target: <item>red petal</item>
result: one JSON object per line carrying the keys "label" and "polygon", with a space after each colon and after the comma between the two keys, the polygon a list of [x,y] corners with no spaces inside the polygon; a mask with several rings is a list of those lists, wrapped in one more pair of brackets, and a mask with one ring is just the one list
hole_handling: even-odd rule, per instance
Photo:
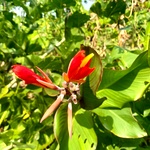
{"label": "red petal", "polygon": [[69,65],[67,74],[68,74],[69,79],[73,77],[77,72],[83,59],[85,58],[85,51],[84,50],[80,50],[71,60]]}
{"label": "red petal", "polygon": [[13,65],[12,68],[13,72],[21,79],[25,81],[26,84],[36,84],[40,86],[36,79],[39,79],[45,81],[45,79],[40,76],[36,74],[30,69],[24,66],[20,65]]}
{"label": "red petal", "polygon": [[91,74],[93,72],[95,68],[90,68],[86,66],[81,68],[80,68],[77,74],[75,75],[77,76],[74,76],[73,80],[79,80],[83,79],[87,76]]}
{"label": "red petal", "polygon": [[85,51],[83,50],[82,50],[78,52],[71,61],[68,69],[68,81],[66,82],[73,81],[71,82],[76,82],[81,83],[85,81],[83,79],[94,71],[94,68],[90,68],[91,59],[92,57],[90,59],[85,65],[86,66],[81,67],[81,64],[85,57],[85,53],[84,55]]}

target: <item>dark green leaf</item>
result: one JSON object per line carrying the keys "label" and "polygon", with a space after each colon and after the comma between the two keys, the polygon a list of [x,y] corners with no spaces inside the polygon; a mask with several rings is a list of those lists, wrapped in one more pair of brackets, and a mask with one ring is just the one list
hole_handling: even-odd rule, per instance
{"label": "dark green leaf", "polygon": [[104,13],[105,16],[108,17],[116,19],[118,19],[118,18],[120,15],[125,13],[126,7],[126,3],[122,0],[116,0],[118,1],[112,0],[114,1],[110,1],[105,10]]}
{"label": "dark green leaf", "polygon": [[82,49],[86,50],[87,55],[88,54],[93,53],[94,55],[93,59],[92,57],[91,66],[89,66],[95,68],[94,72],[89,76],[89,83],[90,87],[92,90],[94,94],[95,94],[101,82],[103,73],[103,69],[101,59],[97,52],[93,49],[90,47],[89,47],[82,45],[81,48]]}
{"label": "dark green leaf", "polygon": [[85,22],[86,23],[89,19],[91,17],[87,15],[79,12],[80,11],[77,11],[75,12],[68,17],[66,21],[66,26],[70,28],[77,27],[78,28],[83,26]]}
{"label": "dark green leaf", "polygon": [[96,97],[93,93],[93,92],[90,87],[89,84],[89,76],[86,81],[82,86],[81,94],[82,96],[80,102],[81,107],[85,109],[89,110],[99,107],[104,101],[105,100],[106,100],[105,96],[101,98],[100,99]]}
{"label": "dark green leaf", "polygon": [[62,61],[61,63],[61,58],[59,57],[47,57],[47,58],[43,60],[43,61],[36,65],[39,67],[43,69],[44,70],[45,69],[49,69],[53,71],[56,71],[61,72],[62,68],[61,67]]}
{"label": "dark green leaf", "polygon": [[54,8],[62,9],[63,8],[73,6],[76,4],[76,1],[74,0],[69,1],[71,0],[53,0],[51,4],[53,7]]}
{"label": "dark green leaf", "polygon": [[90,10],[95,13],[99,16],[102,16],[102,12],[101,5],[99,2],[94,3],[91,7]]}
{"label": "dark green leaf", "polygon": [[28,54],[39,51],[43,50],[42,49],[41,45],[37,44],[32,44],[28,46],[26,50]]}

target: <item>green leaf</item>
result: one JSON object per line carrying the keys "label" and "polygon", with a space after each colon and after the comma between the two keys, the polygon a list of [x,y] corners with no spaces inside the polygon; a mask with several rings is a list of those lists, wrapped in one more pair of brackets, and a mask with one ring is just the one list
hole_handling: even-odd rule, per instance
{"label": "green leaf", "polygon": [[81,109],[77,111],[74,118],[73,123],[73,135],[71,139],[69,139],[69,150],[71,149],[72,150],[77,150],[77,149],[79,150],[84,149],[91,150],[95,150],[97,146],[97,137],[93,127],[93,123],[92,114],[90,111],[86,111],[82,109]]}
{"label": "green leaf", "polygon": [[81,107],[85,109],[90,110],[100,106],[104,101],[105,100],[106,100],[105,96],[100,98],[97,98],[94,94],[92,90],[89,85],[89,76],[86,81],[82,86],[81,94],[82,96],[80,102]]}
{"label": "green leaf", "polygon": [[59,144],[60,148],[60,150],[66,150],[73,149],[71,150],[80,149],[95,149],[97,144],[97,138],[95,132],[93,128],[93,121],[92,117],[91,112],[80,109],[76,112],[74,117],[73,120],[73,133],[72,138],[69,138],[68,134],[67,121],[67,103],[63,103],[58,109],[56,112],[54,120],[54,130],[55,136]]}
{"label": "green leaf", "polygon": [[28,54],[39,51],[43,50],[42,49],[41,45],[37,44],[34,43],[34,44],[29,45],[26,50]]}
{"label": "green leaf", "polygon": [[150,44],[149,46],[150,42],[149,44],[150,40],[150,21],[148,22],[147,23],[146,30],[146,34],[144,40],[144,48],[145,50],[149,50]]}
{"label": "green leaf", "polygon": [[130,67],[135,60],[138,56],[139,55],[132,53],[134,52],[128,51],[127,50],[123,48],[118,46],[114,46],[111,52],[110,51],[110,55],[108,59],[108,63],[113,65],[111,66],[114,67],[114,63],[118,62],[117,63],[118,66],[119,64],[119,67],[123,70]]}
{"label": "green leaf", "polygon": [[149,86],[150,76],[149,77],[150,72],[150,68],[148,68],[147,59],[147,52],[144,52],[137,58],[129,69],[123,71],[107,70],[104,71],[104,77],[102,81],[102,88],[100,85],[100,89],[103,89],[97,92],[97,96],[98,98],[102,98],[105,96],[107,99],[107,101],[104,101],[102,105],[99,107],[103,108],[114,107],[120,108],[127,103],[131,101],[134,101],[140,99],[143,95],[145,91],[148,87]]}
{"label": "green leaf", "polygon": [[76,3],[76,1],[74,0],[69,1],[71,0],[53,0],[51,4],[53,6],[53,10],[55,8],[61,9],[67,7],[74,6]]}
{"label": "green leaf", "polygon": [[129,52],[124,51],[126,52],[121,56],[120,61],[119,63],[118,61],[119,66],[123,68],[124,69],[125,68],[129,68],[138,56],[137,54],[132,53],[128,51]]}
{"label": "green leaf", "polygon": [[67,18],[66,22],[66,26],[70,28],[77,27],[78,28],[83,26],[85,22],[86,23],[90,18],[90,16],[79,12],[80,11],[77,11],[75,12]]}
{"label": "green leaf", "polygon": [[30,55],[28,55],[24,57],[16,57],[15,60],[16,63],[19,63],[23,65],[28,66],[29,65],[33,67],[38,65],[37,64],[41,62],[42,60],[38,55],[32,54]]}
{"label": "green leaf", "polygon": [[89,83],[90,87],[92,90],[94,94],[95,94],[101,82],[103,73],[103,69],[101,59],[97,52],[93,49],[91,47],[82,45],[81,48],[82,49],[86,50],[87,55],[88,54],[92,53],[94,54],[94,58],[93,56],[90,67],[96,68],[95,69],[91,75],[89,77]]}
{"label": "green leaf", "polygon": [[1,89],[0,94],[0,100],[2,98],[8,93],[9,89],[7,85],[5,87]]}
{"label": "green leaf", "polygon": [[60,146],[60,149],[65,149],[63,150],[67,149],[68,145],[68,141],[69,137],[68,133],[67,118],[67,103],[64,103],[60,105],[55,114],[54,121],[54,134]]}
{"label": "green leaf", "polygon": [[95,13],[99,16],[102,16],[102,12],[101,5],[99,2],[94,3],[91,7],[90,10]]}
{"label": "green leaf", "polygon": [[32,55],[27,55],[26,59],[30,62],[32,62],[34,66],[38,66],[36,65],[42,61],[42,60],[41,56],[40,58],[39,55],[31,54]]}
{"label": "green leaf", "polygon": [[114,84],[114,83],[118,81],[129,73],[136,69],[136,68],[140,70],[140,69],[148,67],[147,58],[147,51],[142,53],[141,53],[133,63],[129,69],[123,70],[116,70],[104,69],[102,81],[100,85],[99,89],[102,89],[107,88]]}
{"label": "green leaf", "polygon": [[149,86],[150,76],[149,77],[150,72],[150,68],[144,68],[146,69],[141,69],[140,71],[137,69],[124,77],[114,84],[109,88],[105,89],[103,89],[97,92],[97,96],[98,98],[102,98],[104,95],[107,99],[107,101],[103,101],[105,102],[101,105],[102,108],[107,107],[116,107],[120,108],[127,103],[131,101],[134,101],[140,99],[143,95],[145,91],[148,87]]}
{"label": "green leaf", "polygon": [[150,67],[150,22],[147,22],[146,33],[144,41],[144,44],[145,50],[148,50],[148,63]]}
{"label": "green leaf", "polygon": [[95,69],[93,73],[88,77],[87,77],[86,81],[82,86],[81,95],[82,97],[80,101],[80,104],[82,108],[90,110],[91,109],[93,109],[100,106],[103,102],[105,100],[106,100],[105,96],[101,98],[100,99],[95,96],[95,94],[100,84],[102,77],[103,70],[101,61],[100,57],[95,50],[87,46],[87,47],[83,45],[81,45],[81,49],[87,50],[86,51],[87,54],[94,53],[94,57],[92,58],[91,65],[90,67],[94,67]]}
{"label": "green leaf", "polygon": [[120,137],[125,138],[138,138],[142,137],[147,136],[147,134],[139,125],[135,119],[132,115],[131,110],[130,108],[116,109],[113,110],[112,108],[111,110],[96,108],[98,109],[93,110],[93,112],[94,112],[98,115],[100,120],[105,128],[110,131],[114,134]]}
{"label": "green leaf", "polygon": [[44,90],[46,93],[48,95],[52,97],[56,96],[60,93],[58,91],[47,88],[44,88]]}
{"label": "green leaf", "polygon": [[7,110],[5,111],[3,111],[2,114],[0,112],[0,126],[4,120],[9,116],[10,112]]}
{"label": "green leaf", "polygon": [[114,18],[115,20],[118,19],[118,18],[120,15],[125,13],[126,7],[126,3],[122,0],[117,0],[119,1],[112,0],[114,1],[110,1],[106,8],[104,12],[104,14],[107,18],[110,17],[110,18]]}
{"label": "green leaf", "polygon": [[109,89],[105,89],[103,90],[99,90],[101,91],[97,92],[97,97],[100,98],[104,97],[105,96],[107,100],[108,101],[103,102],[103,104],[99,107],[102,108],[110,108],[108,107],[122,108],[124,104],[128,103],[128,102],[132,101],[132,100],[129,95],[127,95],[120,93],[120,92]]}
{"label": "green leaf", "polygon": [[47,126],[44,126],[40,132],[40,138],[38,142],[39,142],[38,147],[37,145],[37,149],[42,150],[42,149],[46,149],[50,144],[52,149],[52,150],[55,149],[56,146],[58,145],[53,133],[53,127],[48,125],[50,125],[49,121],[47,124]]}
{"label": "green leaf", "polygon": [[12,12],[4,11],[3,12],[3,13],[6,19],[14,23],[13,20],[13,13]]}
{"label": "green leaf", "polygon": [[44,70],[45,69],[49,69],[53,71],[53,70],[56,71],[61,71],[62,68],[61,67],[62,61],[61,63],[61,58],[59,57],[47,57],[47,58],[43,60],[43,61],[36,65],[39,67],[43,69]]}
{"label": "green leaf", "polygon": [[[0,140],[0,145],[1,149],[3,149],[7,147],[7,146],[4,141],[3,143],[3,140]],[[8,146],[8,150],[10,148],[12,148],[12,146]]]}

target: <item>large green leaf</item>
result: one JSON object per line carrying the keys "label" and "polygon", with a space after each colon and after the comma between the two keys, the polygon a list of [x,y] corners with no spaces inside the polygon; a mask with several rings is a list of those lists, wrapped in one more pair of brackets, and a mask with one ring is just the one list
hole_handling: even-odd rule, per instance
{"label": "large green leaf", "polygon": [[94,53],[94,57],[92,58],[91,67],[94,67],[95,69],[93,73],[88,77],[87,76],[86,82],[82,85],[81,94],[82,97],[80,103],[82,108],[87,109],[93,109],[97,107],[102,104],[105,99],[104,97],[103,97],[99,99],[95,96],[95,94],[100,84],[102,77],[103,70],[101,61],[100,57],[95,50],[89,47],[87,47],[83,45],[82,44],[81,49],[87,50],[86,51],[87,54],[92,53]]}
{"label": "large green leaf", "polygon": [[114,84],[114,83],[118,81],[129,73],[136,69],[137,67],[140,71],[140,69],[148,67],[147,56],[147,51],[142,53],[141,53],[133,63],[129,69],[125,70],[116,70],[104,69],[103,76],[99,89],[102,89],[107,88]]}
{"label": "large green leaf", "polygon": [[127,138],[138,138],[142,137],[147,136],[147,134],[139,125],[133,116],[131,112],[131,109],[127,107],[128,108],[116,109],[110,109],[112,110],[102,109],[98,108],[92,111],[94,112],[98,115],[100,120],[105,128],[110,131],[114,134],[120,137]]}
{"label": "large green leaf", "polygon": [[107,61],[107,66],[111,64],[112,67],[118,68],[118,64],[119,66],[122,70],[123,70],[130,67],[135,60],[138,56],[139,55],[134,53],[130,51],[129,51],[124,48],[117,46],[113,46],[113,48],[110,53],[110,55],[107,59],[108,63]]}
{"label": "large green leaf", "polygon": [[59,149],[65,150],[88,149],[95,149],[97,145],[97,138],[95,132],[93,128],[93,124],[91,112],[80,109],[76,112],[75,116],[73,119],[73,133],[72,138],[69,138],[68,134],[67,121],[67,103],[63,103],[58,109],[55,115],[54,124],[54,130],[56,138],[59,144]]}
{"label": "large green leaf", "polygon": [[140,99],[143,95],[145,91],[149,85],[150,77],[150,68],[145,68],[147,69],[142,69],[139,71],[136,70],[127,75],[123,78],[117,82],[109,88],[101,90],[97,92],[97,97],[99,98],[103,98],[104,96],[108,99],[107,100],[106,102],[105,100],[101,106],[102,108],[107,107],[116,107],[121,108],[122,106],[130,101],[134,101]]}
{"label": "large green leaf", "polygon": [[[104,85],[108,88],[103,88],[103,89],[98,91],[97,93],[97,97],[100,98],[106,97],[108,101],[104,101],[102,105],[101,104],[101,108],[112,107],[116,107],[121,108],[122,106],[130,101],[134,101],[137,100],[142,97],[143,94],[149,85],[150,78],[149,73],[150,75],[150,68],[148,68],[147,60],[145,57],[147,57],[147,52],[145,53],[141,54],[135,61],[131,67],[127,70],[120,72],[122,71],[108,71],[110,74],[106,77],[109,77],[106,79],[104,75],[103,85],[105,81],[106,83],[106,85]],[[111,85],[107,87],[107,83]],[[144,63],[140,63],[141,60]],[[109,79],[110,83],[107,82]],[[111,78],[111,82],[110,80]]]}
{"label": "large green leaf", "polygon": [[80,150],[84,149],[91,150],[95,150],[97,146],[97,137],[93,127],[93,123],[92,114],[90,111],[86,111],[82,109],[81,109],[77,111],[74,118],[73,123],[73,134],[72,139],[69,140],[69,150],[71,149],[72,150],[78,150],[76,149]]}

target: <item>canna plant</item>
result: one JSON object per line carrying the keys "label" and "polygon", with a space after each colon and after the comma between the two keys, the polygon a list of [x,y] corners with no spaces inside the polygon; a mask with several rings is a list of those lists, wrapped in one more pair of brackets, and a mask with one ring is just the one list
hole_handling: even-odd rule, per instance
{"label": "canna plant", "polygon": [[85,54],[85,50],[80,50],[70,61],[67,73],[63,73],[63,75],[62,75],[64,80],[62,84],[62,87],[55,85],[47,75],[47,74],[42,71],[39,67],[36,67],[38,70],[42,75],[41,77],[30,69],[24,66],[20,65],[17,64],[12,66],[12,69],[15,74],[21,79],[25,81],[26,84],[31,84],[44,88],[48,88],[59,91],[59,94],[57,98],[53,104],[48,108],[42,117],[40,121],[41,122],[42,122],[54,112],[59,106],[62,103],[65,96],[68,97],[68,112],[67,110],[68,118],[68,129],[69,137],[72,137],[72,103],[77,104],[81,98],[80,85],[81,85],[85,82],[85,78],[94,72],[95,68],[92,68],[90,67],[91,61],[94,55],[95,54],[91,53],[90,54],[86,56]]}

